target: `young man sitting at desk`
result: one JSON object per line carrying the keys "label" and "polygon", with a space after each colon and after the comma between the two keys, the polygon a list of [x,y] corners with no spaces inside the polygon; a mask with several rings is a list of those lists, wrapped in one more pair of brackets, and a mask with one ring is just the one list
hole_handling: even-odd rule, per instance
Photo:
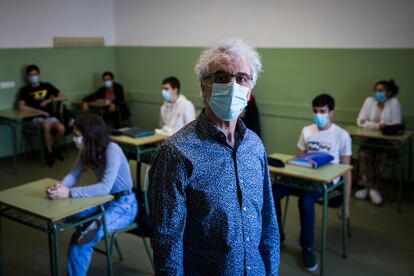
{"label": "young man sitting at desk", "polygon": [[[301,133],[297,146],[299,150],[299,155],[304,155],[305,153],[318,152],[325,152],[335,157],[330,163],[337,163],[350,164],[351,154],[352,156],[350,135],[343,129],[332,122],[334,111],[333,113],[335,103],[333,98],[327,94],[322,94],[313,99],[313,110],[314,124],[304,127]],[[322,196],[321,192],[290,188],[290,187],[279,185],[273,185],[273,191],[275,202],[276,211],[278,219],[281,243],[284,241],[285,237],[281,225],[281,199],[285,196],[292,194],[299,195],[298,201],[300,216],[301,231],[300,234],[300,243],[302,250],[304,265],[305,269],[309,271],[316,271],[318,264],[313,250],[315,215],[315,209],[314,205]],[[349,216],[349,194],[351,187],[351,173],[345,174],[348,196],[346,204],[347,215]],[[332,199],[337,202],[330,202],[330,205],[339,205],[344,203],[339,202],[341,197]],[[333,180],[334,185],[338,183],[340,179]],[[289,179],[292,182],[297,180]]]}
{"label": "young man sitting at desk", "polygon": [[[52,167],[56,159],[63,161],[63,157],[59,149],[59,146],[65,133],[65,126],[55,116],[54,103],[68,100],[67,97],[55,87],[52,84],[40,81],[40,69],[35,65],[29,65],[26,69],[26,76],[28,83],[27,85],[21,88],[19,96],[18,106],[21,111],[36,111],[44,116],[33,118],[33,124],[42,128],[42,133],[47,153],[46,162],[49,167]],[[55,133],[54,142],[52,133]]]}
{"label": "young man sitting at desk", "polygon": [[115,128],[120,128],[120,123],[119,119],[126,119],[131,115],[125,101],[125,97],[123,87],[122,85],[114,81],[114,74],[108,71],[103,73],[102,78],[103,82],[103,86],[101,87],[94,93],[85,97],[83,100],[82,109],[84,112],[88,112],[90,108],[91,103],[96,103],[100,102],[107,106],[105,108],[104,119],[114,120],[115,124]]}
{"label": "young man sitting at desk", "polygon": [[189,123],[195,120],[195,109],[193,103],[186,98],[185,96],[180,94],[180,83],[177,78],[172,76],[167,78],[163,80],[162,85],[162,95],[164,102],[160,110],[160,129],[156,129],[156,133],[157,133],[169,136],[173,134]]}

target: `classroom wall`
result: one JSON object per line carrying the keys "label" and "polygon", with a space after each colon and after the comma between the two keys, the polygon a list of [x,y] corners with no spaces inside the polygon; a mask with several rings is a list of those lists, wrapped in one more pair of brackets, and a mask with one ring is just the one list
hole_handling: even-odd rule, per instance
{"label": "classroom wall", "polygon": [[53,44],[53,37],[58,36],[95,36],[104,37],[106,45],[113,45],[114,41],[114,27],[113,0],[37,0],[6,0],[0,2],[0,48],[18,48],[51,47]]}
{"label": "classroom wall", "polygon": [[[80,99],[86,94],[91,92],[98,88],[101,84],[101,75],[104,70],[115,70],[114,48],[78,48],[64,49],[42,48],[24,49],[0,49],[0,82],[7,81],[16,81],[16,87],[11,89],[0,89],[0,109],[8,109],[12,107],[15,101],[19,89],[24,83],[24,68],[29,64],[35,63],[40,67],[41,73],[41,80],[50,82],[62,91],[69,97],[69,101]],[[0,126],[0,157],[6,156],[12,154],[12,150],[10,145],[11,140],[8,128],[4,126]]]}
{"label": "classroom wall", "polygon": [[213,42],[230,36],[243,37],[259,47],[306,48],[401,48],[414,47],[413,17],[414,1],[408,0],[262,0],[255,1],[247,0],[176,0],[172,1],[164,0],[140,1],[124,0],[114,2],[115,32],[116,45],[127,46],[207,46]]}

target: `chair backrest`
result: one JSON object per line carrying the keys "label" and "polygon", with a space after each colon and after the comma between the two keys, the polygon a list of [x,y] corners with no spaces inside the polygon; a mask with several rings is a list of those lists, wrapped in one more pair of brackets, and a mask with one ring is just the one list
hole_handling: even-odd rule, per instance
{"label": "chair backrest", "polygon": [[144,180],[145,185],[144,196],[144,204],[146,212],[147,215],[150,216],[150,210],[151,208],[149,196],[150,190],[150,183],[149,174],[150,166],[147,166],[145,173]]}

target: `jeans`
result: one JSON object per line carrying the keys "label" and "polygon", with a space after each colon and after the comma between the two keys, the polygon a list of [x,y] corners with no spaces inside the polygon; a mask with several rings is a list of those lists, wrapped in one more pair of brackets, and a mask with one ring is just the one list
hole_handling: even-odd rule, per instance
{"label": "jeans", "polygon": [[[136,218],[138,209],[137,202],[134,193],[129,195],[120,197],[119,199],[109,202],[105,204],[105,210],[106,222],[108,233],[110,233],[126,226],[132,223]],[[82,245],[77,244],[78,235],[76,233],[72,236],[70,246],[68,252],[68,261],[67,266],[69,275],[86,275],[93,255],[93,247],[100,242],[104,235],[103,227],[102,224],[96,236],[88,244]],[[75,215],[76,218],[83,218],[95,214],[100,211],[95,207]]]}
{"label": "jeans", "polygon": [[304,249],[313,248],[314,235],[315,213],[315,209],[314,205],[321,196],[322,198],[322,193],[314,191],[310,191],[292,188],[286,186],[278,185],[273,185],[272,189],[274,198],[277,219],[279,226],[279,231],[281,240],[284,236],[283,230],[281,224],[281,199],[288,195],[294,194],[299,196],[298,200],[298,204],[300,216],[300,222],[301,228],[299,241],[302,248]]}

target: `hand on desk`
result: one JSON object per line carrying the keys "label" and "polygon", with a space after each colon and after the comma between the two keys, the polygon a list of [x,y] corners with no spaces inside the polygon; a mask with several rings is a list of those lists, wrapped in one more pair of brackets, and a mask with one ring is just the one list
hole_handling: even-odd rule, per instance
{"label": "hand on desk", "polygon": [[59,199],[68,198],[70,195],[70,189],[68,188],[64,185],[60,183],[57,183],[47,188],[46,192],[50,200],[51,199]]}

